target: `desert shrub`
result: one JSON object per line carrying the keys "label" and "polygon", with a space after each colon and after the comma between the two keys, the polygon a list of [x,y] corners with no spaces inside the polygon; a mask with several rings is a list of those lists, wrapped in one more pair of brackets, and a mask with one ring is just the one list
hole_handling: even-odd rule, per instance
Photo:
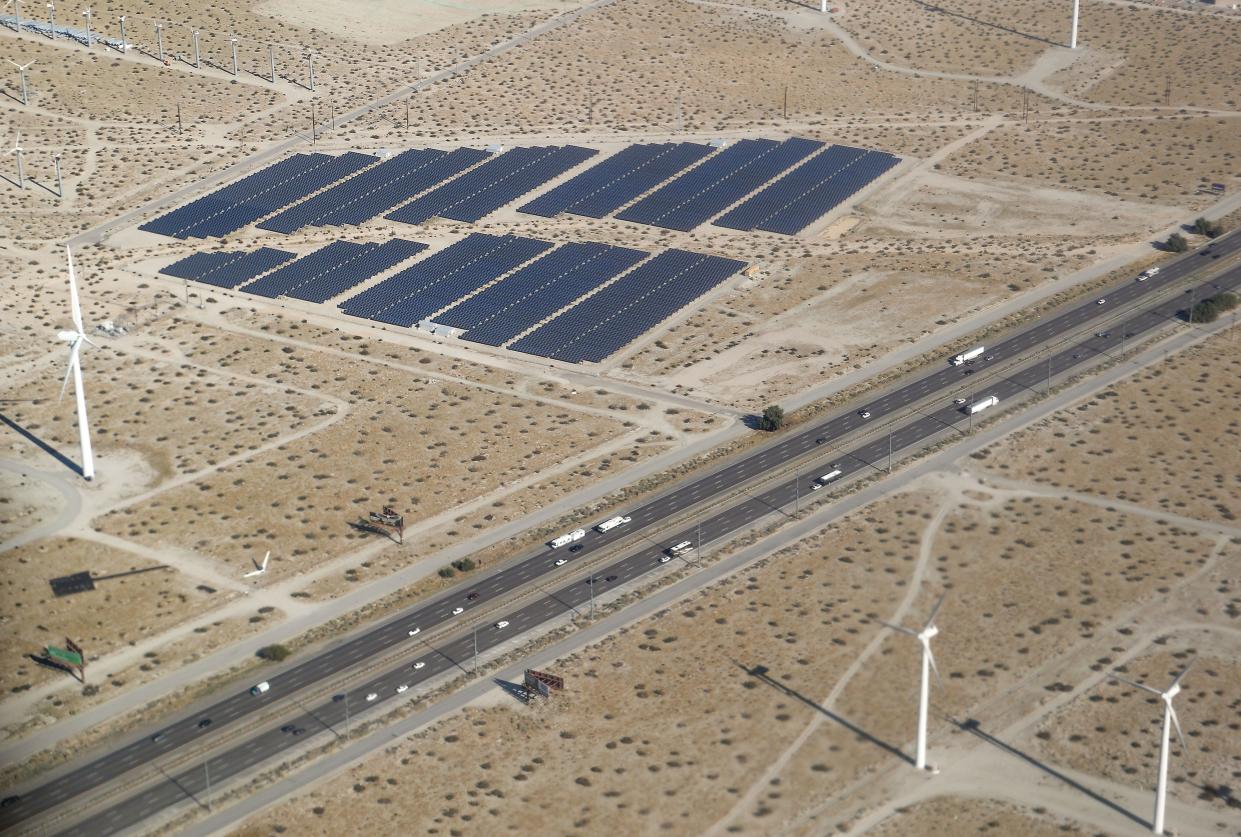
{"label": "desert shrub", "polygon": [[779,430],[783,427],[785,418],[783,409],[777,405],[772,405],[765,408],[759,422],[759,428],[762,430],[772,432]]}
{"label": "desert shrub", "polygon": [[289,648],[281,644],[273,644],[261,647],[256,653],[259,658],[269,661],[276,662],[282,661],[290,656],[292,652]]}
{"label": "desert shrub", "polygon": [[1184,236],[1178,232],[1173,234],[1166,240],[1166,248],[1172,252],[1181,253],[1187,251],[1189,246],[1188,242]]}

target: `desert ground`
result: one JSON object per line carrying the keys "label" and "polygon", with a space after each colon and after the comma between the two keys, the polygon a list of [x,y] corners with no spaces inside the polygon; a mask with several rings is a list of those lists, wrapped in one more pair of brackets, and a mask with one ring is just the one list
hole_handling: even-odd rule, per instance
{"label": "desert ground", "polygon": [[[1160,414],[1146,394],[1155,376],[1183,411],[1175,436],[1222,428],[1219,411],[1236,400],[1230,387],[1241,347],[1223,334],[1021,431],[798,543],[554,665],[567,684],[564,693],[526,707],[500,696],[452,716],[249,821],[239,834],[334,833],[347,821],[370,828],[488,834],[527,822],[558,833],[608,826],[630,833],[818,833],[865,826],[873,833],[1101,833],[1103,805],[1060,785],[1061,809],[1021,802],[1020,781],[994,781],[1019,762],[966,733],[972,727],[1086,781],[1147,791],[1153,778],[1158,716],[1154,702],[1105,677],[1112,669],[1161,687],[1192,659],[1179,709],[1192,752],[1173,753],[1173,797],[1218,827],[1181,833],[1236,833],[1230,784],[1236,767],[1237,591],[1230,579],[1241,556],[1241,531],[1224,523],[1210,505],[1180,506],[1172,516],[1151,496],[1120,495],[1131,458],[1151,449],[1142,436],[1113,434],[1106,453],[1081,456],[1095,429],[1126,417],[1136,425]],[[942,681],[933,687],[931,750],[942,777],[916,781],[908,764],[916,702],[917,644],[881,623],[918,625],[942,594],[934,648]],[[1067,490],[1029,455],[1032,450],[1063,464],[1063,472],[1089,481],[1088,491]],[[1210,468],[1184,470],[1180,489],[1192,497],[1219,490]],[[968,785],[968,801],[953,797]]]}
{"label": "desert ground", "polygon": [[[570,508],[581,493],[679,462],[682,451],[732,432],[745,415],[935,342],[951,329],[1017,314],[1076,275],[1096,278],[1163,258],[1148,242],[1206,211],[1241,223],[1240,17],[1139,3],[1083,2],[1080,50],[1067,51],[1064,11],[1039,2],[845,2],[832,14],[778,0],[479,0],[458,4],[370,2],[111,0],[94,7],[93,29],[114,38],[126,14],[128,52],[0,30],[0,64],[32,62],[26,106],[14,71],[1,77],[4,144],[21,142],[26,189],[18,189],[13,155],[0,160],[0,383],[0,566],[0,615],[8,627],[0,732],[14,741],[281,624],[360,588],[381,596],[394,573],[422,572],[404,601],[437,591],[437,556],[546,508]],[[897,829],[887,801],[851,811],[831,790],[873,781],[904,800],[895,748],[909,749],[908,693],[873,685],[913,669],[914,651],[883,632],[877,620],[924,614],[945,589],[942,701],[1013,733],[1011,743],[1122,786],[1138,786],[1150,763],[1149,742],[1105,751],[1088,729],[1144,730],[1140,699],[1087,709],[1046,686],[1125,646],[1134,675],[1159,678],[1179,662],[1132,607],[1178,591],[1224,626],[1236,608],[1202,585],[1235,558],[1236,426],[1214,419],[1235,410],[1238,354],[1219,339],[1012,440],[766,561],[750,578],[709,589],[688,604],[564,662],[572,692],[544,707],[480,706],[425,733],[375,764],[256,820],[256,830],[338,831],[347,806],[377,825],[398,814],[427,828],[485,832],[516,813],[565,832],[614,821],[629,830],[814,831],[856,820]],[[897,153],[901,166],[796,237],[702,226],[686,234],[604,218],[537,219],[505,206],[478,224],[372,222],[282,236],[247,227],[221,240],[180,242],[136,230],[157,198],[178,206],[249,155],[576,143],[611,153],[633,142],[793,136]],[[753,266],[603,363],[571,368],[460,341],[378,328],[326,306],[186,286],[157,270],[193,252],[269,245],[305,253],[329,241],[407,238],[442,247],[472,231],[715,253]],[[72,239],[90,345],[82,354],[101,478],[82,488],[71,394],[60,400],[68,319],[64,245]],[[1064,818],[987,790],[960,815],[978,827],[1099,830],[1091,815]],[[27,657],[72,633],[91,656],[90,690]],[[1186,762],[1177,800],[1194,805],[1193,783],[1228,786],[1222,749]],[[403,546],[350,525],[384,503],[400,506],[410,523]],[[1234,684],[1227,632],[1198,628],[1202,671]],[[79,569],[114,578],[78,597],[52,598],[49,579]],[[948,815],[935,799],[912,795],[909,810],[930,831]],[[936,746],[980,747],[937,717]],[[886,745],[863,740],[812,707],[826,698],[832,710]],[[481,561],[500,562],[534,535],[480,548]],[[496,742],[520,737],[531,756],[496,757]],[[1203,693],[1204,720],[1221,721],[1229,706]],[[241,579],[270,548],[271,574]],[[115,338],[93,331],[106,319],[128,328]],[[83,26],[77,10],[57,9],[58,21]],[[432,764],[442,778],[413,781]],[[156,23],[168,61],[157,60]]]}

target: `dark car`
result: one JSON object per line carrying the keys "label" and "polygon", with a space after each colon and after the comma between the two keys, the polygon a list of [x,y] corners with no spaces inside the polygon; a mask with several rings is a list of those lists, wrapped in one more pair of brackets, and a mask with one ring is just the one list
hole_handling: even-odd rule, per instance
{"label": "dark car", "polygon": [[971,369],[966,369],[963,374],[966,375],[972,375],[977,370]]}
{"label": "dark car", "polygon": [[616,575],[610,575],[606,577],[605,581],[610,582],[617,580],[618,576]]}
{"label": "dark car", "polygon": [[579,552],[584,548],[582,544],[576,544],[571,546],[569,550],[570,553],[575,553]]}
{"label": "dark car", "polygon": [[151,741],[156,744],[163,743],[166,739],[166,733],[160,732],[152,736]]}
{"label": "dark car", "polygon": [[466,597],[468,601],[472,601],[479,598],[479,593],[476,591],[468,594]]}
{"label": "dark car", "polygon": [[208,718],[203,718],[197,724],[198,728],[203,729],[209,727],[212,723],[212,719]]}
{"label": "dark car", "polygon": [[293,732],[297,728],[292,724],[287,724],[281,727],[281,732],[288,734]]}
{"label": "dark car", "polygon": [[298,727],[291,730],[291,735],[298,736],[306,732],[305,728]]}
{"label": "dark car", "polygon": [[15,805],[21,801],[21,796],[13,795],[4,798],[0,803],[0,808],[8,808]]}
{"label": "dark car", "polygon": [[346,695],[345,694],[335,694],[332,698],[333,702],[338,702],[346,699]]}

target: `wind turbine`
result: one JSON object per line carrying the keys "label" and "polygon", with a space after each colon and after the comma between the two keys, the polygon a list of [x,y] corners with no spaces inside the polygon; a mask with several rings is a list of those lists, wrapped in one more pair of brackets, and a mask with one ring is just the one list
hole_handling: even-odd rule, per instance
{"label": "wind turbine", "polygon": [[23,65],[9,59],[9,63],[18,68],[21,82],[22,100],[22,105],[28,105],[27,70],[36,62],[32,60]]}
{"label": "wind turbine", "polygon": [[259,576],[265,574],[270,556],[270,549],[266,553],[261,565],[253,571],[250,572],[243,575],[243,578],[247,578]]}
{"label": "wind turbine", "polygon": [[1071,26],[1070,49],[1077,50],[1078,27],[1080,8],[1080,0],[1074,0],[1073,5]]}
{"label": "wind turbine", "polygon": [[926,751],[929,692],[929,675],[933,671],[938,682],[942,683],[930,647],[930,640],[938,634],[938,629],[934,624],[934,620],[944,600],[945,594],[941,594],[922,629],[918,632],[906,627],[885,622],[881,623],[890,628],[918,639],[922,649],[921,660],[921,673],[917,736],[916,767],[920,770],[926,769]]}
{"label": "wind turbine", "polygon": [[71,375],[74,381],[82,460],[82,475],[87,480],[93,479],[94,473],[93,455],[90,438],[86,404],[80,364],[80,354],[82,341],[94,345],[85,334],[76,286],[76,282],[71,252],[66,246],[68,263],[71,304],[71,312],[75,330],[58,332],[58,339],[69,343],[69,362],[61,393],[62,400]]}
{"label": "wind turbine", "polygon": [[17,185],[24,190],[24,173],[22,156],[24,151],[20,144],[20,132],[17,132],[14,145],[7,153],[16,154],[17,176]]}
{"label": "wind turbine", "polygon": [[1165,691],[1132,681],[1113,673],[1112,679],[1158,696],[1163,702],[1162,730],[1153,829],[1154,834],[1164,834],[1164,827],[1170,732],[1173,726],[1183,750],[1188,751],[1177,716],[1172,706],[1172,700],[1181,690],[1181,681],[1193,663],[1192,659]]}

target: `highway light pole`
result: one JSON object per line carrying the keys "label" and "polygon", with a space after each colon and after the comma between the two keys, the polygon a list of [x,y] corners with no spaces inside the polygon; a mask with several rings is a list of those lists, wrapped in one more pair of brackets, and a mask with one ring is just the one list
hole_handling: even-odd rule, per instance
{"label": "highway light pole", "polygon": [[473,655],[474,657],[472,674],[477,671],[478,661],[477,631],[477,626],[474,627],[473,634]]}
{"label": "highway light pole", "polygon": [[592,571],[589,579],[590,595],[590,617],[593,622],[594,616],[594,580],[595,578]]}
{"label": "highway light pole", "polygon": [[889,449],[888,456],[888,466],[887,470],[889,474],[892,472],[893,446],[893,431],[890,430],[888,437],[888,445]]}
{"label": "highway light pole", "polygon": [[206,795],[205,797],[207,810],[210,812],[212,810],[211,799],[211,786],[209,768],[209,762],[207,758],[205,758],[203,763],[206,780]]}

